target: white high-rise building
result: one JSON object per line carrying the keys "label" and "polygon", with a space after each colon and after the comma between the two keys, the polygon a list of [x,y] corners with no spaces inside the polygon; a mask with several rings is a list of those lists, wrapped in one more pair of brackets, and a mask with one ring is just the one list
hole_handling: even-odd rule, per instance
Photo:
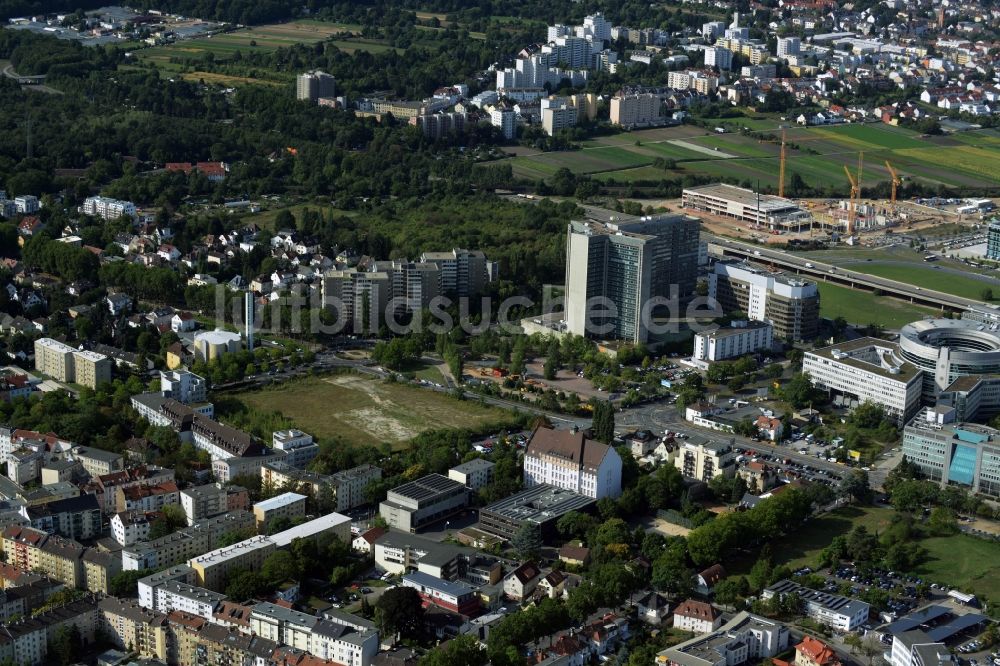
{"label": "white high-rise building", "polygon": [[702,25],[701,32],[704,39],[714,39],[723,35],[725,31],[726,27],[725,23],[721,21],[706,22]]}
{"label": "white high-rise building", "polygon": [[705,49],[705,66],[716,67],[721,70],[728,70],[732,68],[733,53],[728,48],[722,47],[711,47]]}
{"label": "white high-rise building", "polygon": [[777,38],[777,54],[779,58],[786,58],[790,56],[796,56],[800,54],[800,39],[796,37]]}
{"label": "white high-rise building", "polygon": [[610,41],[612,36],[612,25],[605,19],[601,13],[596,14],[585,17],[583,24],[577,31],[578,36],[595,40]]}
{"label": "white high-rise building", "polygon": [[595,440],[588,439],[579,431],[559,431],[539,426],[533,433],[524,454],[524,484],[526,488],[541,484],[547,484],[575,492],[592,498],[617,497],[621,494],[622,461],[616,450]]}
{"label": "white high-rise building", "polygon": [[500,129],[503,136],[506,140],[513,140],[516,135],[516,112],[508,108],[497,108],[491,111],[490,116],[491,125]]}
{"label": "white high-rise building", "polygon": [[160,371],[160,390],[166,393],[172,398],[184,404],[196,404],[205,402],[207,398],[207,383],[205,379],[198,375],[187,370],[180,369],[169,371]]}
{"label": "white high-rise building", "polygon": [[298,75],[296,83],[296,98],[300,100],[315,101],[320,98],[335,97],[336,85],[334,77],[321,71],[317,70]]}

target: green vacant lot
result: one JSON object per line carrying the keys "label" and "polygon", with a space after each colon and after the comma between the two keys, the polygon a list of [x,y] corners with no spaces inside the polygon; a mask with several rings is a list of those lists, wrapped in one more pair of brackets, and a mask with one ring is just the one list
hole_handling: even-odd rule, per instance
{"label": "green vacant lot", "polygon": [[907,303],[885,296],[877,296],[869,292],[855,290],[837,285],[819,282],[821,302],[821,316],[831,319],[842,317],[849,323],[863,326],[871,323],[878,324],[888,329],[897,329],[906,324],[929,315],[940,314],[937,310]]}
{"label": "green vacant lot", "polygon": [[863,525],[871,532],[879,532],[889,525],[894,511],[888,508],[874,507],[844,507],[812,520],[793,534],[787,536],[772,547],[778,563],[788,565],[792,570],[805,566],[816,566],[821,551],[830,544],[834,536],[846,534],[856,525]]}
{"label": "green vacant lot", "polygon": [[506,423],[511,420],[509,412],[469,401],[459,401],[447,395],[402,384],[387,383],[378,379],[352,374],[338,374],[291,381],[276,387],[235,395],[236,399],[251,408],[265,412],[279,412],[294,422],[295,426],[319,438],[339,438],[358,444],[387,442],[396,448],[402,448],[411,439],[423,431],[446,427],[474,427]]}
{"label": "green vacant lot", "polygon": [[978,279],[957,274],[947,271],[935,269],[933,264],[913,265],[870,262],[850,264],[849,269],[937,291],[971,299],[980,300],[983,289],[996,288],[996,296],[1000,298],[1000,288],[997,288],[997,279]]}

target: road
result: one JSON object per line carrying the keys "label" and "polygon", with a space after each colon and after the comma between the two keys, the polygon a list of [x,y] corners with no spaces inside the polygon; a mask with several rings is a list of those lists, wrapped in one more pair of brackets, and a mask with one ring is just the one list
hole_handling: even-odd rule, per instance
{"label": "road", "polygon": [[[55,94],[62,95],[64,92],[43,84],[23,84],[21,89],[30,89],[51,94]],[[4,77],[20,81],[30,78],[33,79],[38,77],[28,77],[22,76],[14,72],[12,65],[8,64],[2,69]],[[44,76],[40,78],[44,81]]]}

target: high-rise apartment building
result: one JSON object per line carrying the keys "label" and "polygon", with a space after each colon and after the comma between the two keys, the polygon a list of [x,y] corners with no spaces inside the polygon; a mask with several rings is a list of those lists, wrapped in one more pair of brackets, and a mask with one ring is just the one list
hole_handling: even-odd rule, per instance
{"label": "high-rise apartment building", "polygon": [[748,263],[730,263],[718,262],[709,278],[709,296],[716,300],[725,312],[743,312],[751,320],[770,322],[774,328],[774,336],[780,339],[801,340],[814,338],[817,334],[819,318],[819,293],[816,284],[795,276],[766,270]]}
{"label": "high-rise apartment building", "polygon": [[681,215],[661,215],[604,223],[592,221],[573,221],[568,224],[565,303],[567,329],[571,334],[643,342],[647,341],[649,319],[654,298],[670,298],[674,285],[678,297],[683,298],[693,293],[695,287],[699,246],[699,227],[697,219]]}
{"label": "high-rise apartment building", "polygon": [[662,119],[661,110],[662,102],[658,94],[650,93],[627,93],[622,91],[610,100],[610,120],[612,124],[628,128],[639,127],[658,123]]}
{"label": "high-rise apartment building", "polygon": [[439,290],[441,294],[462,297],[475,295],[483,292],[487,283],[491,280],[489,264],[483,252],[461,249],[454,249],[449,252],[425,252],[421,257],[421,263],[436,265],[440,273]]}
{"label": "high-rise apartment building", "polygon": [[705,65],[709,67],[716,67],[720,70],[728,70],[732,68],[733,53],[730,49],[721,46],[706,48],[704,52],[705,56]]}
{"label": "high-rise apartment building", "polygon": [[101,383],[111,381],[112,363],[108,357],[95,352],[76,349],[51,338],[40,338],[35,341],[35,368],[59,381],[78,384],[94,389]]}
{"label": "high-rise apartment building", "polygon": [[801,43],[799,37],[785,37],[777,39],[777,54],[779,58],[786,58],[790,56],[796,56],[800,54]]}
{"label": "high-rise apartment building", "polygon": [[315,101],[320,98],[334,97],[336,89],[334,77],[321,71],[317,70],[298,75],[296,83],[296,98],[300,100]]}
{"label": "high-rise apartment building", "polygon": [[490,112],[490,121],[492,125],[500,130],[503,137],[507,140],[511,140],[515,138],[516,134],[516,112],[509,108],[496,108]]}

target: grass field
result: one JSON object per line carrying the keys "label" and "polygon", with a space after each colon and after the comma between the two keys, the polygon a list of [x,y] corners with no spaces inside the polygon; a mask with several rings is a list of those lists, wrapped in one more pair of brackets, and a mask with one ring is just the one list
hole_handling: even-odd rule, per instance
{"label": "grass field", "polygon": [[966,535],[957,535],[948,537],[936,537],[923,540],[919,543],[929,552],[929,559],[917,568],[916,573],[927,577],[933,582],[941,582],[953,587],[974,590],[976,594],[987,597],[992,600],[1000,599],[1000,544]]}
{"label": "grass field", "polygon": [[979,300],[984,289],[996,286],[996,279],[982,280],[936,269],[931,265],[914,265],[871,262],[850,264],[852,270],[893,280],[966,298]]}
{"label": "grass field", "polygon": [[[181,65],[171,62],[171,58],[195,58],[211,53],[216,60],[229,60],[237,51],[272,51],[297,44],[312,44],[333,38],[332,43],[345,52],[367,51],[374,53],[386,51],[392,48],[382,41],[356,38],[360,25],[333,23],[310,20],[298,20],[287,23],[256,26],[194,39],[180,41],[173,44],[135,50],[135,55],[140,61],[153,64],[167,71],[179,71]],[[184,78],[204,78],[208,82],[210,75],[195,72],[200,75],[195,77],[189,72]],[[290,76],[278,77],[290,80]],[[232,80],[240,77],[225,77]]]}
{"label": "grass field", "polygon": [[811,521],[804,526],[773,545],[777,564],[785,564],[794,569],[809,565],[815,567],[821,551],[838,535],[845,534],[855,525],[863,525],[871,532],[882,531],[889,523],[895,510],[879,507],[843,507]]}
{"label": "grass field", "polygon": [[849,323],[863,326],[871,323],[878,324],[889,329],[897,329],[906,324],[930,315],[940,314],[936,310],[907,303],[894,299],[823,282],[819,282],[821,316],[830,319],[842,317]]}
{"label": "grass field", "polygon": [[377,379],[351,374],[339,374],[291,381],[276,387],[240,394],[234,397],[249,407],[266,412],[277,411],[293,421],[295,426],[319,438],[340,438],[356,444],[387,442],[395,448],[403,448],[411,438],[424,431],[457,424],[472,427],[509,421],[509,413],[469,401],[459,401],[443,394],[402,384],[387,383]]}
{"label": "grass field", "polygon": [[[673,180],[688,174],[715,177],[735,177],[771,188],[777,187],[779,146],[777,142],[778,122],[770,118],[719,120],[734,130],[743,127],[772,134],[773,140],[763,140],[735,132],[717,134],[703,128],[687,125],[638,131],[594,138],[581,143],[583,150],[518,156],[510,161],[515,175],[533,179],[545,178],[563,165],[578,174],[598,174],[601,181]],[[904,179],[919,180],[931,185],[984,188],[995,187],[1000,181],[1000,133],[990,130],[953,136],[923,137],[914,131],[882,124],[851,124],[828,127],[792,127],[785,130],[790,147],[787,152],[786,177],[797,174],[810,186],[825,189],[832,187],[847,189],[844,166],[856,172],[859,152],[864,151],[863,183],[867,187],[890,180],[887,160]],[[676,169],[657,172],[643,171],[657,156],[676,160]],[[614,145],[620,152],[606,154],[597,149]],[[707,149],[703,152],[689,149],[698,146]]]}

